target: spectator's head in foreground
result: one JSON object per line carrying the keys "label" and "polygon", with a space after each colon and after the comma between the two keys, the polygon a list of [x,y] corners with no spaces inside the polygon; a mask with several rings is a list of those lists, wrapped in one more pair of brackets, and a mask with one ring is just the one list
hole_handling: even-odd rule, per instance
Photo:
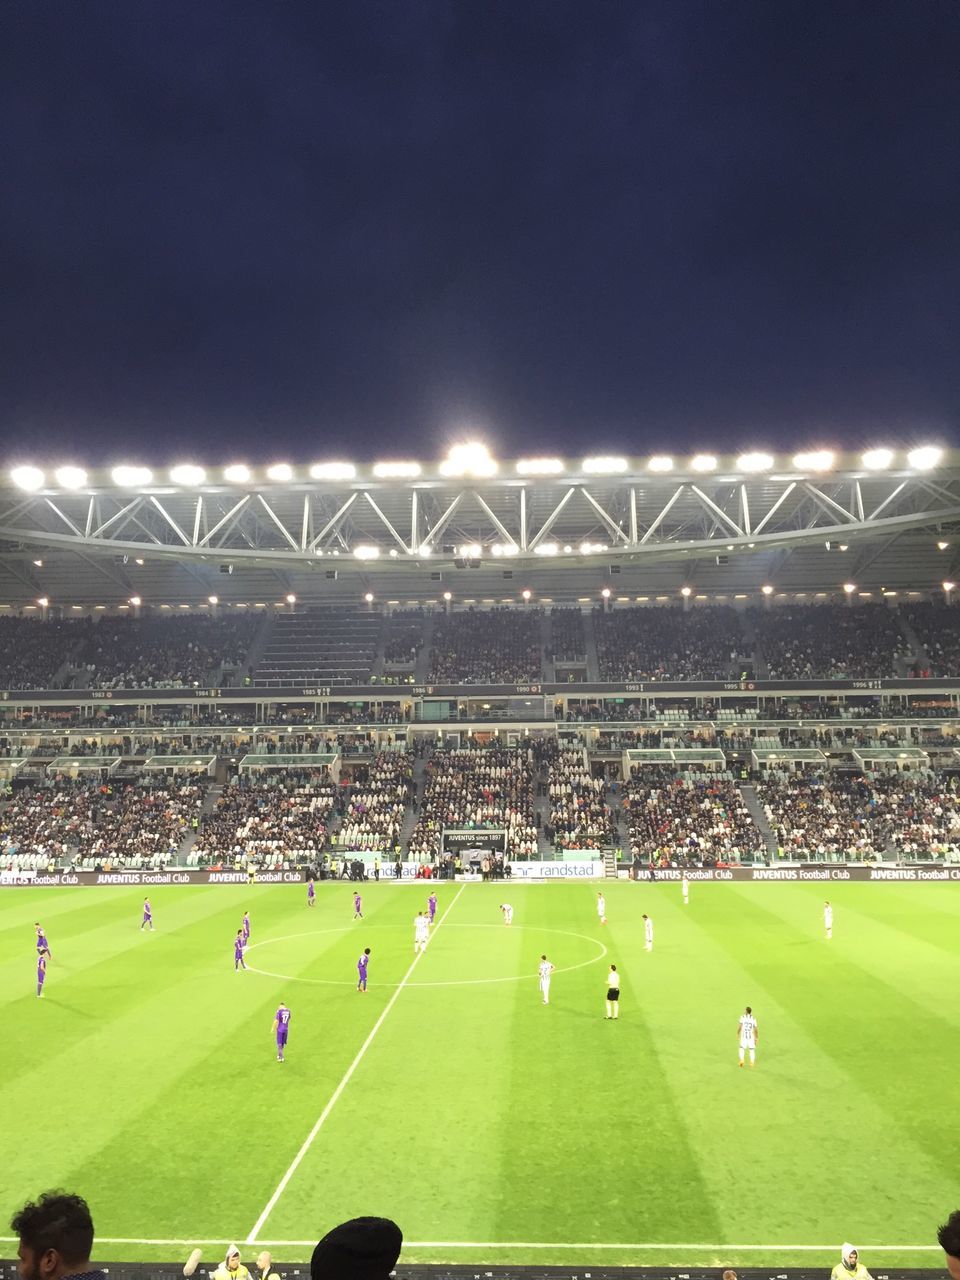
{"label": "spectator's head in foreground", "polygon": [[960,1280],[960,1210],[956,1210],[938,1230],[938,1240],[946,1255],[946,1263],[948,1271],[954,1280]]}
{"label": "spectator's head in foreground", "polygon": [[311,1280],[385,1280],[395,1268],[400,1253],[403,1237],[399,1227],[389,1219],[374,1217],[360,1217],[341,1224],[326,1234],[316,1246],[311,1259]]}
{"label": "spectator's head in foreground", "polygon": [[53,1280],[88,1271],[94,1236],[94,1229],[88,1205],[81,1197],[52,1190],[40,1196],[37,1201],[28,1203],[11,1219],[12,1232],[19,1238],[18,1256],[20,1280]]}

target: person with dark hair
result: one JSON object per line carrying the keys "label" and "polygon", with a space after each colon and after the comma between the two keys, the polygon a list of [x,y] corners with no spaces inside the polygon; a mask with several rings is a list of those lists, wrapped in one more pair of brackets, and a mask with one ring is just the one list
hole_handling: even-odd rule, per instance
{"label": "person with dark hair", "polygon": [[945,1223],[938,1228],[938,1241],[946,1256],[946,1263],[948,1271],[953,1280],[960,1280],[960,1210],[955,1210]]}
{"label": "person with dark hair", "polygon": [[311,1258],[311,1280],[386,1280],[393,1272],[400,1254],[403,1238],[400,1228],[392,1220],[376,1217],[361,1217],[343,1223],[328,1232],[318,1243]]}
{"label": "person with dark hair", "polygon": [[61,1280],[66,1277],[88,1280],[106,1280],[106,1272],[90,1268],[90,1255],[93,1247],[94,1229],[88,1205],[80,1196],[50,1190],[41,1195],[36,1202],[28,1202],[11,1220],[12,1231],[18,1238],[19,1273],[22,1280]]}

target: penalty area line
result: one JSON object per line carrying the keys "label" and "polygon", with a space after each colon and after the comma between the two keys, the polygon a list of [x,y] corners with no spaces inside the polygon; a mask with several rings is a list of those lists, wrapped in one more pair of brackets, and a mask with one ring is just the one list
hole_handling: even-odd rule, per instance
{"label": "penalty area line", "polygon": [[[254,1244],[267,1219],[332,1111],[415,969],[421,958],[425,953],[425,949],[417,952],[411,964],[324,1108],[245,1240],[248,1245]],[[438,921],[430,937],[434,937],[441,927],[466,886],[462,885]]]}

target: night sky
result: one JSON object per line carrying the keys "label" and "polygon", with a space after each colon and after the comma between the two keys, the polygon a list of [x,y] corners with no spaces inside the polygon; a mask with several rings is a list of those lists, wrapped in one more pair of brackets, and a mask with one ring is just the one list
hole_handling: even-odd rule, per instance
{"label": "night sky", "polygon": [[960,9],[955,0],[707,0],[545,0],[309,0],[50,0],[7,0],[0,52],[0,407],[5,459],[199,461],[437,456],[453,438],[477,433],[505,457],[532,451],[649,450],[953,440],[960,424]]}

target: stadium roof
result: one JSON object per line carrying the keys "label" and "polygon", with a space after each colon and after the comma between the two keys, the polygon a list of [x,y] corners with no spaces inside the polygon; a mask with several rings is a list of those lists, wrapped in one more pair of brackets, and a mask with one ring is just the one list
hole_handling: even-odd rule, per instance
{"label": "stadium roof", "polygon": [[401,459],[363,465],[337,460],[313,464],[279,463],[266,468],[177,466],[160,469],[13,466],[0,477],[0,603],[16,607],[48,599],[51,605],[202,605],[213,595],[222,605],[362,600],[368,593],[378,602],[431,601],[449,591],[454,602],[498,603],[520,600],[523,592],[560,602],[596,600],[604,590],[616,601],[733,596],[842,594],[940,590],[960,575],[960,452],[931,446],[835,454],[824,449],[788,456],[756,450],[736,456],[546,457],[495,461],[482,446],[467,446],[434,464]]}

